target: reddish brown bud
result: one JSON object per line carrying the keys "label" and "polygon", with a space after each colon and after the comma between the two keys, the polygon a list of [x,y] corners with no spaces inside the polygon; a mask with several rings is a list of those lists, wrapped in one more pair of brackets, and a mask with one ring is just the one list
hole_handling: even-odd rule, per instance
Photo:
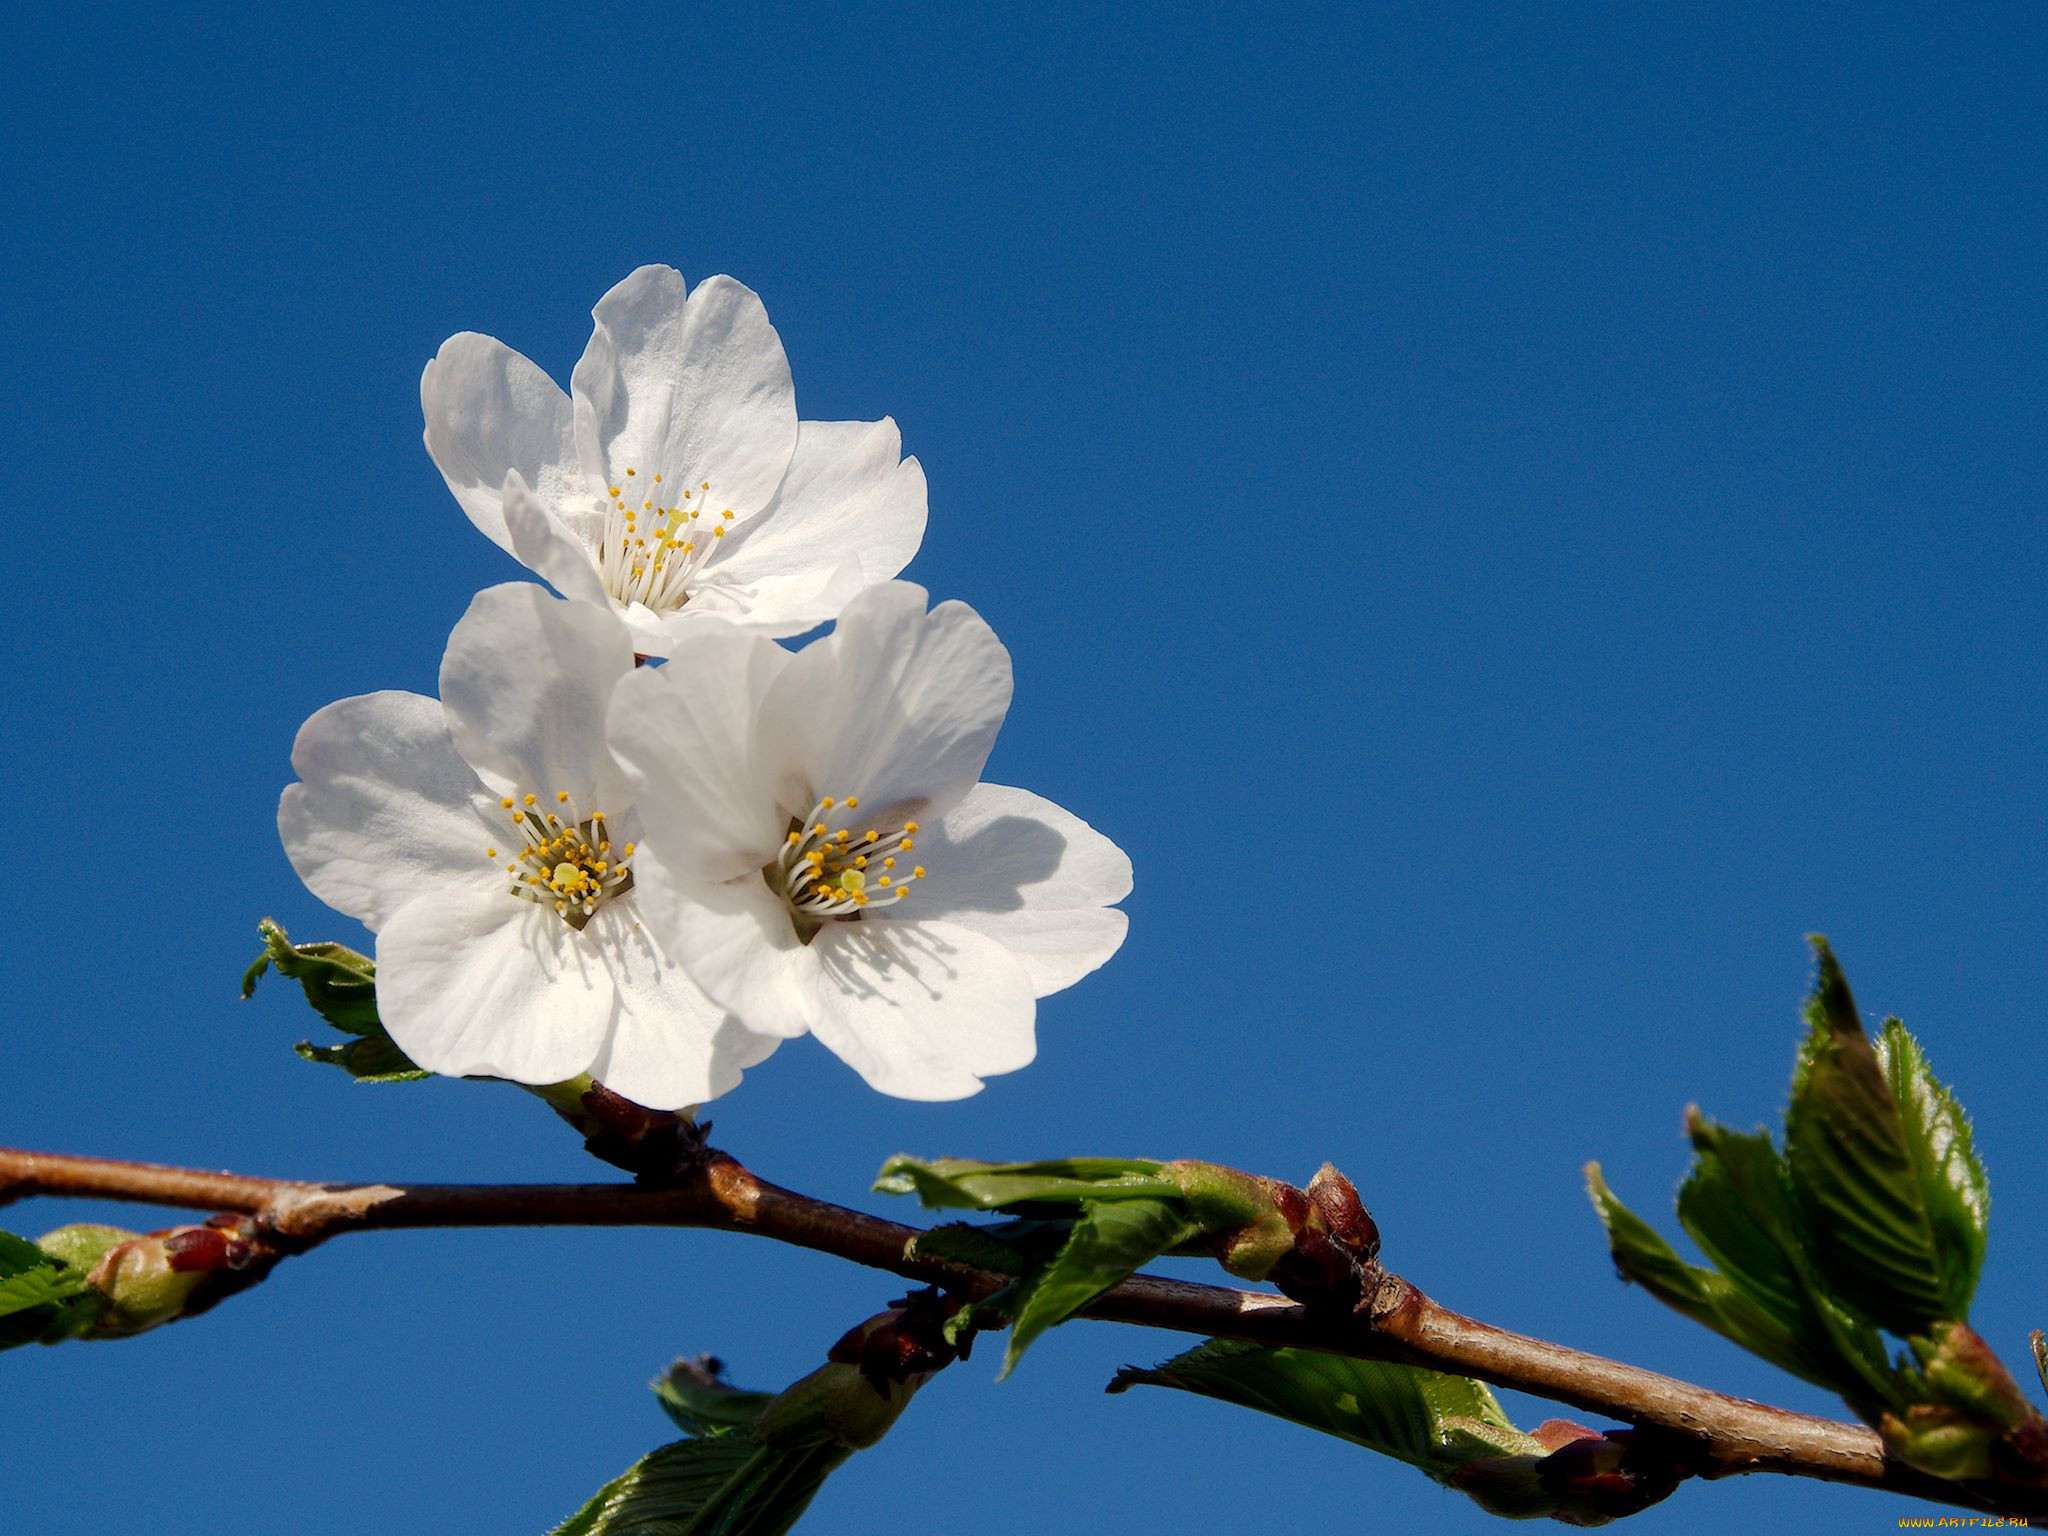
{"label": "reddish brown bud", "polygon": [[223,1232],[209,1227],[189,1227],[171,1233],[160,1239],[169,1269],[178,1273],[205,1272],[226,1267],[230,1240]]}
{"label": "reddish brown bud", "polygon": [[1307,1186],[1307,1195],[1324,1228],[1338,1245],[1359,1258],[1368,1261],[1376,1257],[1380,1242],[1378,1229],[1350,1181],[1327,1161]]}

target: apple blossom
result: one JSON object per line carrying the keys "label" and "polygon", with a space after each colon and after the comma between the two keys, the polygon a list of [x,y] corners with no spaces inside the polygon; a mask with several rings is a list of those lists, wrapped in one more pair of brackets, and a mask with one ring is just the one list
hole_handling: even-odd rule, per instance
{"label": "apple blossom", "polygon": [[589,1073],[625,1097],[655,1109],[673,1109],[724,1093],[777,1043],[743,1028],[704,996],[639,918],[651,875],[635,859],[639,826],[628,788],[605,745],[604,718],[614,684],[634,668],[634,645],[620,620],[599,608],[556,599],[532,584],[508,584],[479,593],[449,639],[440,674],[441,700],[395,690],[345,699],[316,712],[300,730],[292,755],[300,780],[282,793],[278,827],[289,859],[315,895],[375,931],[379,1014],[395,1041],[420,1066],[445,1075],[481,1075],[545,1085]]}
{"label": "apple blossom", "polygon": [[427,449],[461,506],[478,528],[567,597],[616,609],[644,654],[667,656],[680,636],[708,615],[771,635],[792,636],[833,618],[856,591],[897,574],[917,550],[926,523],[926,482],[915,459],[903,460],[894,422],[798,422],[788,360],[756,294],[728,277],[714,277],[687,291],[681,274],[666,266],[645,266],[618,283],[593,309],[594,332],[565,394],[536,364],[491,337],[463,332],[445,342],[420,381]]}
{"label": "apple blossom", "polygon": [[730,626],[686,634],[668,665],[631,674],[616,686],[610,737],[648,833],[638,866],[660,871],[641,904],[645,919],[709,995],[757,1031],[785,1036],[810,1031],[880,1091],[916,1099],[960,1098],[1033,1059],[1035,999],[1073,984],[1119,948],[1127,919],[1110,906],[1130,891],[1130,862],[1115,844],[1060,807],[1020,789],[977,782],[1012,695],[1009,654],[970,607],[950,601],[927,613],[924,589],[897,581],[867,589],[849,604],[834,631],[795,654]]}

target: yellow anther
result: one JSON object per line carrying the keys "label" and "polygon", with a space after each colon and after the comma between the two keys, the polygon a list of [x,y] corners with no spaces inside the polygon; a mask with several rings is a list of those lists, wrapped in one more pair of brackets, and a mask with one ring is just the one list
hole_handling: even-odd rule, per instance
{"label": "yellow anther", "polygon": [[904,826],[904,831],[909,834],[916,834],[920,829],[919,824],[915,821],[907,821]]}
{"label": "yellow anther", "polygon": [[532,793],[528,793],[523,796],[523,803],[529,807],[534,807],[537,803],[537,796]]}
{"label": "yellow anther", "polygon": [[814,826],[812,830],[813,835],[820,836],[826,835],[827,829],[823,823],[819,823]]}
{"label": "yellow anther", "polygon": [[684,492],[685,499],[690,499],[694,493],[687,488]]}
{"label": "yellow anther", "polygon": [[868,859],[864,854],[856,857],[854,862],[857,869],[865,869],[868,863]]}
{"label": "yellow anther", "polygon": [[914,848],[914,843],[911,838],[905,837],[900,841],[900,846],[903,850],[908,851]]}
{"label": "yellow anther", "polygon": [[847,796],[845,803],[849,809],[857,808],[859,804],[858,796]]}
{"label": "yellow anther", "polygon": [[728,508],[723,511],[721,515],[724,519],[732,519],[735,515],[733,511]]}
{"label": "yellow anther", "polygon": [[709,490],[709,481],[704,482],[700,482],[700,489]]}
{"label": "yellow anther", "polygon": [[878,884],[885,887],[892,885],[893,881],[891,876],[885,875],[879,878]]}
{"label": "yellow anther", "polygon": [[628,477],[636,475],[637,471],[632,468],[628,468],[625,472]]}
{"label": "yellow anther", "polygon": [[896,862],[893,857],[885,857],[883,862],[884,868],[893,869]]}
{"label": "yellow anther", "polygon": [[628,842],[625,846],[624,851],[624,857],[630,858],[634,853],[636,845],[632,842]]}
{"label": "yellow anther", "polygon": [[663,478],[660,474],[655,474],[654,479],[655,483],[661,483]]}
{"label": "yellow anther", "polygon": [[833,797],[828,796],[821,799],[821,806],[826,809],[830,809],[835,805],[835,801]]}
{"label": "yellow anther", "polygon": [[558,790],[556,796],[558,803],[567,803],[570,797],[568,792],[564,790]]}
{"label": "yellow anther", "polygon": [[510,797],[504,797],[501,802],[502,807],[506,809],[510,809],[514,807],[515,801]]}
{"label": "yellow anther", "polygon": [[864,835],[863,841],[870,843],[878,842],[878,833],[877,829],[869,828]]}
{"label": "yellow anther", "polygon": [[912,877],[918,879],[924,878],[926,873],[925,869],[922,865],[913,867]]}
{"label": "yellow anther", "polygon": [[493,847],[486,850],[486,856],[494,860],[498,855],[496,849]]}
{"label": "yellow anther", "polygon": [[795,831],[791,831],[787,837],[787,843],[792,846],[798,844],[801,840],[801,834]]}
{"label": "yellow anther", "polygon": [[726,532],[724,527],[722,525],[714,527],[714,536],[720,538],[724,537]]}
{"label": "yellow anther", "polygon": [[621,496],[621,488],[617,486],[611,486],[608,492],[615,498]]}

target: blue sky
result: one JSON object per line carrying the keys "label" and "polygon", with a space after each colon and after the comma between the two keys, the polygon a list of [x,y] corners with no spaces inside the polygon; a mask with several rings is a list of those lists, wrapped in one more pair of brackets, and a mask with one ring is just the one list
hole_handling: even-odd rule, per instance
{"label": "blue sky", "polygon": [[[715,1109],[719,1141],[776,1181],[856,1204],[885,1155],[1191,1154],[1300,1179],[1329,1157],[1359,1182],[1398,1270],[1460,1310],[1738,1392],[1825,1412],[1830,1404],[1617,1284],[1579,1182],[1584,1160],[1667,1224],[1687,1102],[1742,1125],[1777,1116],[1814,929],[1832,935],[1866,1010],[1902,1013],[1975,1113],[1998,1200],[1977,1325],[2016,1364],[2046,1311],[2048,1149],[2036,1133],[2048,880],[2044,771],[2044,55],[2025,7],[1346,8],[1341,14],[963,8],[246,9],[85,6],[17,19],[0,160],[6,488],[18,531],[3,658],[20,898],[4,959],[0,1142],[325,1179],[582,1179],[577,1143],[523,1095],[466,1084],[364,1089],[289,1053],[314,1022],[281,990],[234,1000],[263,913],[304,937],[362,938],[299,887],[272,823],[297,723],[339,695],[432,684],[446,634],[476,589],[521,573],[467,525],[419,446],[418,370],[454,330],[494,333],[566,380],[601,292],[643,261],[735,275],[761,292],[787,346],[806,418],[894,416],[931,479],[931,530],[909,576],[980,608],[1014,653],[1018,698],[989,772],[1073,807],[1133,854],[1130,942],[1105,972],[1041,1006],[1039,1062],[958,1105],[884,1101],[812,1042],[790,1045]],[[665,1432],[642,1384],[675,1353],[719,1352],[747,1385],[787,1382],[898,1287],[833,1260],[714,1234],[373,1234],[335,1244],[210,1317],[129,1343],[10,1354],[0,1505],[20,1530],[217,1529],[539,1532]],[[1048,1336],[1007,1384],[980,1358],[938,1380],[886,1444],[828,1487],[805,1529],[924,1536],[1317,1523],[1460,1531],[1489,1523],[1457,1498],[1341,1444],[1174,1394],[1100,1395],[1118,1363],[1164,1358],[1180,1339],[1083,1323]],[[1886,1499],[1751,1479],[1685,1490],[1634,1528],[1682,1532],[1771,1518],[1888,1520]],[[52,1204],[8,1213],[32,1232],[83,1212]]]}

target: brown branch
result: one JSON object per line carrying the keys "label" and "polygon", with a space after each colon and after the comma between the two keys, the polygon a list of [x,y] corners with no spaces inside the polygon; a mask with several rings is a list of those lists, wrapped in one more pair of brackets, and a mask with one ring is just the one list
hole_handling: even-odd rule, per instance
{"label": "brown branch", "polygon": [[[1388,1275],[1368,1305],[1350,1315],[1311,1310],[1281,1297],[1140,1274],[1100,1296],[1084,1313],[1103,1320],[1371,1358],[1389,1358],[1460,1374],[1666,1433],[1685,1448],[1689,1471],[1708,1477],[1765,1472],[1889,1490],[1943,1503],[2019,1516],[2048,1516],[2048,1491],[2010,1485],[1966,1485],[1930,1478],[1885,1457],[1878,1435],[1864,1426],[1806,1415],[1720,1394],[1667,1376],[1485,1324],[1440,1306],[1404,1281]],[[985,1296],[1004,1278],[915,1253],[919,1230],[768,1184],[723,1154],[710,1154],[695,1175],[670,1188],[632,1185],[348,1185],[304,1183],[124,1161],[0,1149],[0,1206],[30,1196],[69,1196],[238,1213],[253,1217],[283,1252],[302,1252],[340,1233],[373,1229],[582,1225],[698,1227],[750,1232],[911,1278]]]}

